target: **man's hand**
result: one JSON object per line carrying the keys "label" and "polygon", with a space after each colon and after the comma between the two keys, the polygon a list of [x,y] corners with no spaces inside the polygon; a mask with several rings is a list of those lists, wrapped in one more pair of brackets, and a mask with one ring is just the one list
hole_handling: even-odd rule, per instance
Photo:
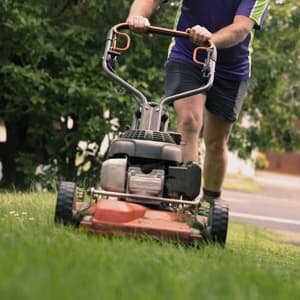
{"label": "man's hand", "polygon": [[199,25],[197,25],[195,26],[186,30],[190,37],[190,39],[194,44],[201,45],[206,44],[211,38],[212,37],[212,33],[206,29],[206,28]]}
{"label": "man's hand", "polygon": [[147,31],[148,27],[149,25],[150,27],[150,23],[148,19],[142,16],[129,16],[126,22],[129,24],[129,28],[135,32],[138,33],[143,33]]}

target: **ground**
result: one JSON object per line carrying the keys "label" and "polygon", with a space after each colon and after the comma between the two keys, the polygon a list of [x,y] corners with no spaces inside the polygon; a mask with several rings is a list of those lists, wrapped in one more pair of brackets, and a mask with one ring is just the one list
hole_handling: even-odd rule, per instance
{"label": "ground", "polygon": [[300,177],[260,171],[254,178],[235,176],[229,175],[229,177],[230,185],[225,183],[225,189],[223,196],[230,204],[231,219],[271,229],[289,232],[293,232],[296,237],[300,232],[300,217],[299,213],[300,209]]}
{"label": "ground", "polygon": [[144,240],[127,239],[117,236],[110,238],[97,237],[68,227],[54,225],[54,216],[55,194],[45,193],[1,193],[0,198],[1,207],[0,214],[0,291],[1,299],[46,300],[116,299],[120,300],[149,299],[153,300],[210,299],[235,300],[298,299],[300,294],[300,248],[279,239],[278,234],[271,233],[260,228],[242,224],[230,223],[227,245],[223,248],[213,245],[200,245],[196,247],[184,247],[178,244],[162,242],[158,243],[148,238]]}
{"label": "ground", "polygon": [[[182,245],[163,242],[158,243],[149,239],[142,240],[128,239],[117,236],[110,238],[96,237],[74,229],[54,224],[54,210],[56,195],[52,193],[2,193],[0,195],[0,293],[1,299],[43,300],[118,299],[180,300],[184,299],[229,300],[264,300],[268,299],[287,300],[299,299],[300,291],[300,248],[295,240],[295,233],[284,234],[240,223],[248,220],[240,218],[238,223],[231,218],[227,243],[225,248],[212,245],[198,245],[198,247],[183,247]],[[273,198],[268,194],[227,191],[223,194],[233,200],[233,193],[238,193],[251,198],[246,201],[240,194],[237,200],[246,202],[251,205],[251,199],[257,198],[255,207],[270,207],[261,203],[260,197]],[[273,205],[279,200],[275,197],[275,201],[263,199]],[[298,203],[297,196],[291,200]],[[231,201],[231,205],[242,203]],[[284,181],[278,180],[277,185]],[[287,180],[286,186],[292,181]],[[267,175],[265,182],[269,180]]]}

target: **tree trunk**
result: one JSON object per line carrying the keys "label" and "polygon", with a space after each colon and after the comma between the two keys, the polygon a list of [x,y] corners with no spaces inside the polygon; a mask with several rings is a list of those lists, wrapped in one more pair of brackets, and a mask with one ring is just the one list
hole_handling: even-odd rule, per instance
{"label": "tree trunk", "polygon": [[2,179],[0,182],[0,188],[11,188],[16,187],[20,188],[24,187],[24,174],[17,172],[16,159],[17,154],[21,146],[25,142],[26,136],[26,130],[23,122],[6,122],[7,130],[7,141],[3,143],[0,143],[0,160],[2,164]]}

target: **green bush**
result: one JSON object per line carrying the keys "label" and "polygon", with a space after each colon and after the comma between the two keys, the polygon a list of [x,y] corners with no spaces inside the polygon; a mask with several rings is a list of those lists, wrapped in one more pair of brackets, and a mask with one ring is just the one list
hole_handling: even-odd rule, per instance
{"label": "green bush", "polygon": [[256,154],[255,163],[255,168],[258,169],[264,169],[268,168],[269,164],[269,163],[268,159],[267,159],[265,154],[261,152],[259,152]]}
{"label": "green bush", "polygon": [[[27,187],[42,177],[34,173],[38,165],[52,166],[51,178],[58,177],[68,180],[79,180],[92,183],[97,180],[101,163],[100,148],[96,147],[92,154],[86,155],[81,164],[76,164],[76,156],[85,152],[77,148],[79,141],[100,144],[105,134],[111,130],[113,120],[118,119],[122,130],[129,123],[136,104],[132,97],[106,76],[101,68],[103,48],[107,31],[114,23],[123,22],[127,16],[131,1],[103,1],[99,0],[79,1],[49,1],[37,0],[28,2],[19,0],[7,0],[0,3],[1,18],[0,23],[0,36],[1,40],[0,57],[0,117],[5,120],[8,131],[8,143],[0,145],[0,159],[3,165],[4,178],[1,182],[2,186]],[[163,94],[163,71],[162,66],[166,56],[168,40],[135,37],[130,51],[120,59],[120,73],[148,95],[156,99]],[[84,173],[87,161],[92,166]],[[109,118],[104,118],[104,112],[109,110]],[[72,122],[74,126],[68,126],[68,120]],[[164,25],[169,26],[167,18]]]}
{"label": "green bush", "polygon": [[[118,118],[121,131],[130,121],[132,112],[136,105],[135,101],[116,84],[107,78],[101,69],[101,60],[106,32],[113,25],[125,20],[132,1],[124,0],[105,1],[101,0],[34,0],[30,1],[16,0],[0,1],[0,118],[5,121],[8,133],[8,143],[0,143],[0,159],[3,165],[4,177],[0,184],[5,187],[26,187],[46,176],[43,180],[48,185],[57,177],[69,180],[78,180],[89,184],[97,181],[102,158],[99,154],[99,147],[86,155],[79,165],[75,159],[85,151],[78,149],[78,141],[86,141],[90,144],[99,144],[107,132],[111,131],[111,122]],[[292,0],[278,6],[273,2],[263,31],[258,33],[254,44],[253,69],[253,77],[243,112],[249,115],[253,121],[253,125],[246,129],[237,122],[230,143],[231,149],[238,149],[240,156],[245,157],[250,154],[253,148],[293,151],[300,148],[300,138],[294,129],[294,119],[300,118],[299,96],[299,25],[300,19],[299,0]],[[163,95],[163,65],[166,58],[169,39],[144,36],[134,36],[132,47],[120,60],[119,72],[151,100],[158,100]],[[152,22],[157,25],[172,27],[179,1],[171,1],[156,13]],[[40,165],[47,166],[46,175],[36,174],[36,168]],[[104,113],[110,111],[109,117],[104,119]],[[71,119],[74,126],[69,125]]]}

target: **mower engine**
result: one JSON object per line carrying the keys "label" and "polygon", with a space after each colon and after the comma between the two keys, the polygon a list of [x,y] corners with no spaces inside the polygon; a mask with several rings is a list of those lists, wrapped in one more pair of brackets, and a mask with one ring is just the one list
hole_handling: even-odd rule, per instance
{"label": "mower engine", "polygon": [[149,174],[145,174],[140,167],[130,167],[128,170],[127,188],[127,192],[132,194],[136,194],[152,196],[162,196],[164,188],[164,180],[165,174],[164,170],[158,169],[153,169]]}
{"label": "mower engine", "polygon": [[165,171],[161,169],[154,169],[147,173],[143,172],[142,168],[137,166],[132,167],[128,167],[128,162],[127,158],[113,158],[105,161],[102,166],[101,173],[101,188],[107,191],[123,193],[138,194],[142,195],[155,196],[162,196],[164,191]]}
{"label": "mower engine", "polygon": [[180,166],[173,165],[168,161],[153,162],[148,159],[143,159],[143,164],[139,163],[132,163],[132,159],[124,158],[110,158],[103,163],[101,171],[101,189],[108,191],[122,193],[155,197],[181,198],[188,200],[194,200],[200,192],[201,180],[201,169],[199,165],[193,162]]}

